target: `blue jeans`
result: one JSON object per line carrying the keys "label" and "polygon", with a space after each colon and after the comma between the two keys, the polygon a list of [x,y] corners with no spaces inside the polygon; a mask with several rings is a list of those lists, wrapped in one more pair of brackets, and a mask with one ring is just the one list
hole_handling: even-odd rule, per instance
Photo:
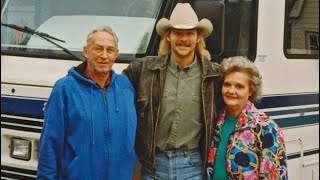
{"label": "blue jeans", "polygon": [[141,180],[155,180],[153,179],[160,180],[203,180],[202,172],[203,168],[203,163],[201,158],[201,154],[199,149],[194,150],[190,150],[186,151],[182,150],[171,151],[161,152],[156,155],[156,170],[155,175],[152,170],[142,167]]}

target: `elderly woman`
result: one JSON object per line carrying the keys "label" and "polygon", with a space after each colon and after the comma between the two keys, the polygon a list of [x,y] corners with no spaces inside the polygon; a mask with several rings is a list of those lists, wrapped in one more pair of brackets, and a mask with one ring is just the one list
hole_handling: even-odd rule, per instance
{"label": "elderly woman", "polygon": [[262,83],[261,76],[253,63],[244,57],[237,56],[226,59],[221,63],[223,84],[222,82],[222,94],[225,105],[224,111],[219,116],[215,126],[215,134],[211,142],[207,163],[207,178],[210,180],[214,179],[217,180],[235,179],[252,180],[265,179],[272,180],[287,179],[286,155],[284,141],[284,137],[278,125],[267,117],[264,113],[260,112],[255,108],[254,103],[261,99]]}

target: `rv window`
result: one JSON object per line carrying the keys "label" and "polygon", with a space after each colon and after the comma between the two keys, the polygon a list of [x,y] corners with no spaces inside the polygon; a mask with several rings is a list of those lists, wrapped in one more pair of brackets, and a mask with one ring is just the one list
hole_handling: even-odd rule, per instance
{"label": "rv window", "polygon": [[256,45],[256,38],[257,30],[256,26],[257,22],[257,0],[245,0],[247,1],[239,0],[194,0],[192,4],[200,19],[205,18],[209,19],[213,23],[214,29],[213,33],[206,41],[207,47],[211,54],[214,61],[220,62],[223,58],[231,56],[241,55],[249,57],[249,59],[253,60],[255,59]]}
{"label": "rv window", "polygon": [[225,3],[222,1],[204,1],[196,0],[198,1],[194,1],[192,5],[194,9],[198,16],[199,20],[205,18],[209,19],[212,23],[214,28],[212,35],[209,36],[206,40],[206,45],[208,50],[213,54],[221,54],[224,50],[224,36],[225,28],[224,30],[225,22],[224,16],[225,12]]}
{"label": "rv window", "polygon": [[[65,44],[57,41],[56,43],[73,51],[81,53],[82,49],[85,44],[86,35],[93,29],[102,26],[109,26],[115,31],[119,38],[119,46],[120,54],[129,55],[144,54],[146,52],[155,23],[158,15],[162,0],[97,0],[93,1],[83,0],[30,0],[26,1],[16,0],[9,0],[4,6],[1,11],[1,23],[14,24],[21,26],[27,26],[38,31],[43,32],[66,41]],[[1,53],[17,54],[22,53],[37,54],[41,54],[45,52],[49,54],[65,54],[60,49],[35,35],[28,34],[11,29],[7,27],[1,26]]]}
{"label": "rv window", "polygon": [[298,0],[294,1],[290,0],[287,0],[286,3],[285,34],[284,32],[285,38],[284,36],[285,41],[284,48],[285,55],[289,58],[310,58],[315,59],[313,58],[319,59],[319,19],[318,21],[319,13],[319,0]]}

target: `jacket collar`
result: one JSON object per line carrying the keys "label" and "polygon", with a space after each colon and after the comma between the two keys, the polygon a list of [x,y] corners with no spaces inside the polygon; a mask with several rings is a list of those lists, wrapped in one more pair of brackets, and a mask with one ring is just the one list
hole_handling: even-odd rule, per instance
{"label": "jacket collar", "polygon": [[[198,58],[198,60],[200,63],[201,68],[203,77],[208,77],[219,76],[220,70],[220,66],[216,64],[213,65],[210,61],[201,57],[202,58]],[[155,59],[149,66],[149,67],[151,70],[155,70],[160,69],[167,68],[169,63],[170,58],[170,54],[169,54],[165,56],[160,56]],[[199,55],[198,57],[200,57]]]}
{"label": "jacket collar", "polygon": [[203,58],[200,58],[201,65],[203,73],[202,71],[202,73],[205,78],[208,77],[210,77],[219,76],[220,72],[220,66],[218,64],[214,64],[209,61],[211,60],[208,60],[202,57]]}
{"label": "jacket collar", "polygon": [[[74,67],[74,70],[85,79],[88,80],[92,81],[95,85],[96,83],[88,77],[86,75],[86,71],[87,63],[86,61],[80,64],[76,67]],[[114,75],[115,73],[113,69],[112,69],[110,73],[110,80],[109,85],[113,84],[115,80],[115,75]],[[99,85],[96,86],[100,87]]]}
{"label": "jacket collar", "polygon": [[168,56],[159,56],[154,60],[150,63],[149,68],[152,70],[162,69],[167,67],[168,65],[170,55],[166,55]]}
{"label": "jacket collar", "polygon": [[[259,116],[262,115],[262,117],[266,118],[266,116],[264,113],[260,112],[255,108],[254,104],[249,101],[248,101],[245,106],[238,118],[237,121],[235,128],[235,131],[240,131],[248,129],[255,128],[256,127],[259,120]],[[224,123],[226,115],[226,110],[224,110],[220,115],[218,118],[216,128],[216,135],[220,136],[219,135],[222,129],[222,127]]]}

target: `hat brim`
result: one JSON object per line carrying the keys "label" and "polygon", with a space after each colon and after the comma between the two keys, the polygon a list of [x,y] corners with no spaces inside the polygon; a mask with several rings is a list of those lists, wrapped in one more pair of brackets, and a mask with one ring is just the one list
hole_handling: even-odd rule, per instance
{"label": "hat brim", "polygon": [[165,34],[169,28],[182,29],[191,29],[196,28],[200,30],[202,35],[206,38],[207,37],[211,34],[213,30],[213,26],[211,22],[207,19],[202,19],[199,23],[194,25],[190,24],[178,24],[172,25],[168,19],[167,18],[163,18],[159,20],[156,26],[156,30],[158,34],[162,37],[166,36],[165,35]]}

